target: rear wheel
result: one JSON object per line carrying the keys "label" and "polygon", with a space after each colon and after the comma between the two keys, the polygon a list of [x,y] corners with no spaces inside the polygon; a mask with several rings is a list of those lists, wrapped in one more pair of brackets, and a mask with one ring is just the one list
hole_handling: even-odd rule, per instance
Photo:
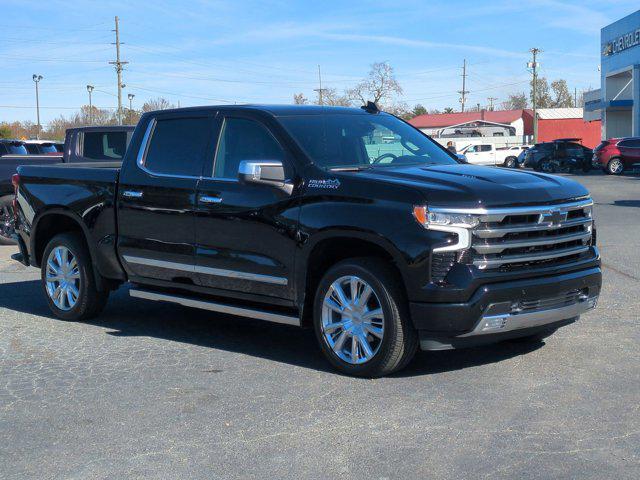
{"label": "rear wheel", "polygon": [[418,345],[417,333],[410,321],[405,298],[397,286],[399,282],[393,271],[382,261],[372,258],[345,260],[330,268],[319,283],[314,302],[314,329],[324,355],[335,368],[346,374],[367,377],[379,377],[401,369],[413,358]]}
{"label": "rear wheel", "polygon": [[512,156],[511,157],[507,157],[504,162],[504,166],[508,168],[516,168],[517,166],[517,158]]}
{"label": "rear wheel", "polygon": [[85,320],[94,317],[100,313],[104,307],[108,298],[109,292],[98,290],[89,252],[78,234],[66,233],[55,236],[49,243],[44,252],[41,264],[41,276],[43,288],[51,311],[58,317],[67,320]]}
{"label": "rear wheel", "polygon": [[6,196],[0,197],[0,245],[9,245],[15,243],[11,236],[14,232],[13,207],[13,195],[8,195]]}
{"label": "rear wheel", "polygon": [[608,163],[606,168],[606,172],[609,174],[614,175],[619,175],[623,173],[624,169],[624,164],[621,159],[617,158],[612,158]]}

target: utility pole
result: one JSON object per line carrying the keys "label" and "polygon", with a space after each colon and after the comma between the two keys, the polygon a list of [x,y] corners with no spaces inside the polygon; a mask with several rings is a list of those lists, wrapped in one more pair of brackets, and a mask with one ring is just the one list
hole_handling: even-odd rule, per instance
{"label": "utility pole", "polygon": [[319,101],[319,105],[323,106],[323,94],[326,89],[325,90],[322,86],[322,82],[321,71],[320,65],[318,65],[318,73],[319,87],[318,89],[314,89],[314,91],[318,92]]}
{"label": "utility pole", "polygon": [[489,105],[489,110],[492,111],[494,110],[494,101],[498,99],[497,97],[488,97]]}
{"label": "utility pole", "polygon": [[92,102],[92,92],[95,86],[91,85],[87,85],[86,87],[88,92],[89,98],[89,125],[92,125],[93,121]]}
{"label": "utility pole", "polygon": [[125,86],[122,82],[122,74],[123,66],[129,62],[120,60],[120,45],[121,45],[119,37],[119,20],[118,16],[115,16],[115,30],[116,60],[108,63],[114,64],[117,75],[117,83],[118,81],[117,90],[118,105],[117,114],[118,124],[121,125],[122,123],[122,90]]}
{"label": "utility pole", "polygon": [[461,107],[461,112],[465,112],[466,95],[471,92],[466,90],[466,59],[463,60],[463,64],[462,71],[463,69],[462,78],[462,90],[457,92],[461,95],[460,99]]}
{"label": "utility pole", "polygon": [[574,108],[578,107],[577,106],[577,89],[578,88],[574,87]]}
{"label": "utility pole", "polygon": [[132,111],[133,113],[132,106],[132,101],[135,96],[135,94],[128,93],[129,105],[129,111],[128,120],[130,125],[132,121]]}
{"label": "utility pole", "polygon": [[531,69],[532,77],[532,99],[534,131],[534,144],[537,143],[538,137],[538,129],[537,106],[537,71],[539,64],[537,61],[537,55],[542,52],[537,48],[531,48],[530,51],[532,55],[532,61],[526,65]]}
{"label": "utility pole", "polygon": [[38,86],[39,82],[43,79],[43,75],[33,74],[32,78],[35,83],[36,100],[37,116],[37,124],[36,139],[39,139],[41,127],[40,123],[39,106],[39,90]]}

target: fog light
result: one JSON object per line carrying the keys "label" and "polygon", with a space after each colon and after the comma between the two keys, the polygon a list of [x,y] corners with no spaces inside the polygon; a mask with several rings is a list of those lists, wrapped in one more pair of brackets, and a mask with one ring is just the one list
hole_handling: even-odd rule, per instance
{"label": "fog light", "polygon": [[505,327],[507,321],[507,317],[494,317],[483,320],[482,331],[495,330],[501,329]]}

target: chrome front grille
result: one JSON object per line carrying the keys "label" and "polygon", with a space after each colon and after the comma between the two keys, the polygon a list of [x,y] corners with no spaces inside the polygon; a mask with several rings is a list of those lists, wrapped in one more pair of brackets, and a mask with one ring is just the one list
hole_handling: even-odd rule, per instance
{"label": "chrome front grille", "polygon": [[531,207],[519,207],[500,209],[490,209],[482,212],[479,216],[480,224],[472,231],[471,254],[471,262],[480,269],[509,269],[518,267],[559,263],[577,258],[589,250],[592,236],[592,199],[568,203]]}

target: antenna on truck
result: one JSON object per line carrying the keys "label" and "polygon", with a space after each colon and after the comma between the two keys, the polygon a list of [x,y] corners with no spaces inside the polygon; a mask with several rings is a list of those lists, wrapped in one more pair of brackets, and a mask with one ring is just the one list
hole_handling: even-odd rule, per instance
{"label": "antenna on truck", "polygon": [[376,114],[380,112],[380,110],[375,102],[369,101],[364,105],[360,107],[360,108],[367,112],[367,113]]}

